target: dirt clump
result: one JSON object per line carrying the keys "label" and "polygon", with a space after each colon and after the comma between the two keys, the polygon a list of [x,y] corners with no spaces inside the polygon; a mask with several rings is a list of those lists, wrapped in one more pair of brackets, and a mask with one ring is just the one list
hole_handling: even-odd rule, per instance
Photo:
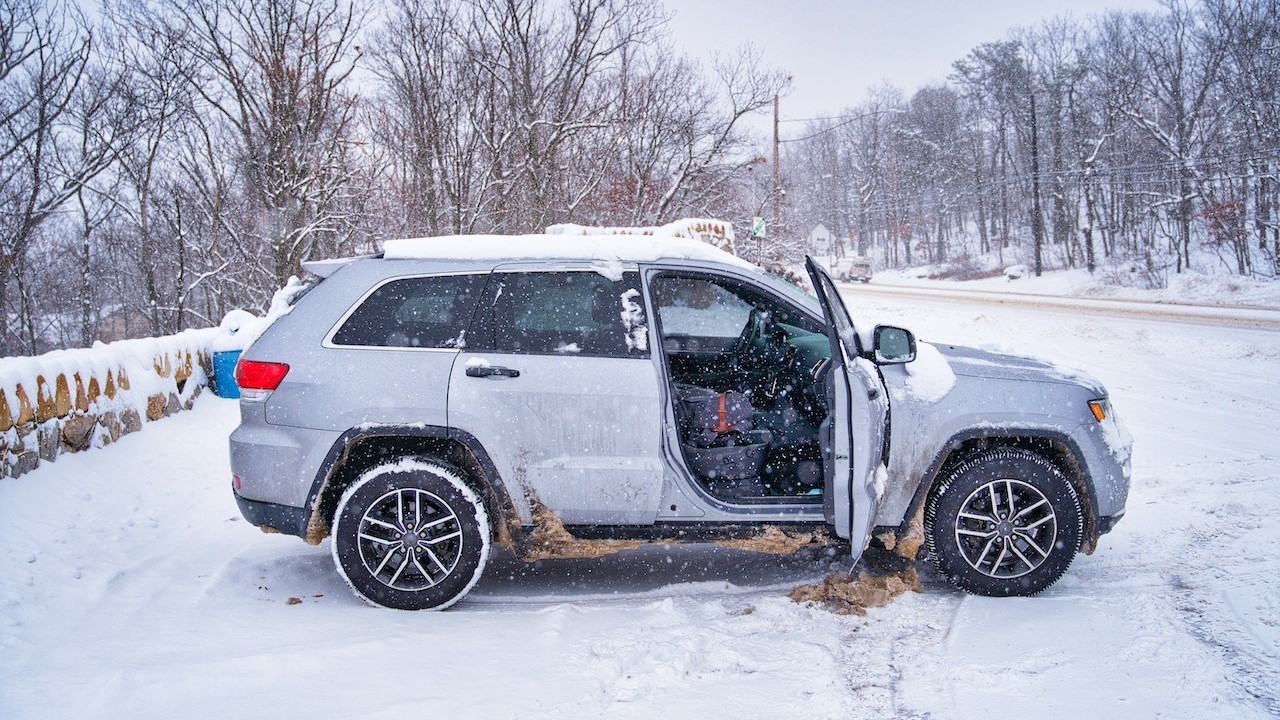
{"label": "dirt clump", "polygon": [[902,529],[887,529],[877,533],[875,537],[886,549],[894,552],[904,559],[913,560],[917,558],[926,540],[923,528],[923,522],[924,506],[922,505]]}
{"label": "dirt clump", "polygon": [[766,527],[760,532],[747,537],[714,541],[716,545],[721,547],[767,554],[785,555],[794,553],[807,546],[824,547],[835,542],[823,528],[809,529],[787,528],[771,525]]}
{"label": "dirt clump", "polygon": [[[836,573],[826,576],[821,583],[796,586],[788,595],[796,603],[816,603],[837,614],[865,616],[868,608],[885,606],[907,591],[922,592],[920,581],[914,564],[888,561],[884,558],[875,556],[875,550],[868,550],[869,562],[860,562],[851,573]],[[880,551],[885,557],[890,554],[886,551]]]}
{"label": "dirt clump", "polygon": [[648,542],[643,540],[612,540],[580,539],[568,532],[560,518],[540,501],[530,498],[534,526],[517,549],[520,559],[529,562],[547,559],[590,559],[636,548]]}

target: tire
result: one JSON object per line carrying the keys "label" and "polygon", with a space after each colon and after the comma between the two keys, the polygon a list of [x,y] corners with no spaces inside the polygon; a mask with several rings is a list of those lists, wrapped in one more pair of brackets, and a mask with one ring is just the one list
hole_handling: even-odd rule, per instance
{"label": "tire", "polygon": [[480,578],[489,555],[490,523],[481,498],[455,472],[430,462],[406,458],[396,463],[379,466],[367,471],[345,491],[335,513],[332,537],[332,551],[337,569],[355,593],[371,604],[402,610],[445,609],[463,597]]}
{"label": "tire", "polygon": [[1052,585],[1066,572],[1081,544],[1083,515],[1078,493],[1058,468],[1040,455],[1019,449],[998,449],[983,452],[960,463],[942,480],[927,501],[924,519],[927,546],[941,574],[956,586],[968,592],[988,596],[1024,596],[1037,594]]}

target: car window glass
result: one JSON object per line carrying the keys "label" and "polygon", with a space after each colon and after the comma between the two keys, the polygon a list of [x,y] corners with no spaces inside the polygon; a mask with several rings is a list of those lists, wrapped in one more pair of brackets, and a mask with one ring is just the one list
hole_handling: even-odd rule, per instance
{"label": "car window glass", "polygon": [[727,289],[703,277],[659,276],[653,284],[656,309],[661,319],[663,332],[668,335],[683,335],[726,338],[737,337],[745,326],[753,308],[749,303]]}
{"label": "car window glass", "polygon": [[337,345],[379,347],[443,348],[460,348],[466,345],[465,331],[474,308],[475,301],[486,276],[471,274],[395,279],[380,286],[355,309],[335,334],[332,342]]}
{"label": "car window glass", "polygon": [[859,354],[859,348],[855,330],[848,312],[833,283],[825,273],[820,273],[817,280],[822,284],[823,293],[829,300],[829,311],[832,316],[836,332],[847,356],[854,357]]}
{"label": "car window glass", "polygon": [[626,274],[620,282],[591,271],[571,272],[513,272],[496,274],[479,319],[487,336],[486,348],[498,352],[628,357],[645,355],[648,349],[647,326],[636,273]]}
{"label": "car window glass", "polygon": [[654,304],[661,320],[664,336],[685,335],[708,338],[736,338],[743,332],[753,310],[758,308],[767,311],[776,322],[788,324],[812,332],[821,332],[822,328],[809,317],[796,312],[776,299],[729,279],[698,276],[662,275],[653,280]]}

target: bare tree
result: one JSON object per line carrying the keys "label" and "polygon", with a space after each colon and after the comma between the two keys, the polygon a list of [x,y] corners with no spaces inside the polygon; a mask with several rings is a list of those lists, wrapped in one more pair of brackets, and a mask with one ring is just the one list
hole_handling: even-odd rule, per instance
{"label": "bare tree", "polygon": [[[726,57],[714,57],[712,65],[715,80],[708,93],[694,85],[686,107],[699,108],[683,119],[679,126],[683,133],[679,147],[682,151],[670,172],[671,181],[654,209],[655,217],[667,217],[675,207],[708,207],[703,197],[711,196],[728,174],[724,170],[740,171],[748,166],[753,154],[743,152],[747,139],[743,126],[745,118],[771,105],[775,97],[786,93],[792,79],[783,71],[765,67],[760,52],[751,46],[746,46]],[[700,97],[707,97],[703,106],[699,107]]]}
{"label": "bare tree", "polygon": [[1171,0],[1167,12],[1162,15],[1134,15],[1131,21],[1131,40],[1148,72],[1144,73],[1143,95],[1132,97],[1126,110],[1127,116],[1159,146],[1173,164],[1177,184],[1168,202],[1175,207],[1177,228],[1176,242],[1177,272],[1189,269],[1194,202],[1202,192],[1195,159],[1211,146],[1216,114],[1209,112],[1225,56],[1224,47],[1207,36],[1196,23],[1193,11],[1179,0]]}
{"label": "bare tree", "polygon": [[[132,141],[132,136],[146,121],[135,114],[134,98],[129,90],[130,78],[125,66],[103,58],[99,52],[99,58],[85,69],[85,79],[66,115],[63,155],[74,168],[105,161],[114,166],[121,153]],[[101,294],[93,281],[102,274],[103,266],[97,263],[94,250],[99,230],[113,219],[117,207],[118,177],[108,166],[100,173],[77,184],[73,192],[79,235],[66,244],[72,248],[78,267],[79,343],[86,347],[93,343],[99,305]]]}
{"label": "bare tree", "polygon": [[373,36],[372,67],[380,80],[379,101],[369,112],[370,131],[387,166],[382,193],[404,200],[396,222],[410,232],[533,231],[555,221],[659,223],[679,214],[723,208],[740,188],[734,182],[747,171],[753,156],[742,119],[768,104],[787,85],[784,74],[763,68],[759,54],[749,49],[712,62],[711,74],[672,50],[658,33],[665,18],[649,0],[531,0],[448,2],[441,0],[398,0],[383,31]]}
{"label": "bare tree", "polygon": [[[1274,150],[1280,147],[1280,3],[1266,0],[1231,1],[1225,0],[1207,0],[1202,4],[1205,21],[1227,51],[1222,80],[1234,119],[1235,143],[1241,160],[1238,172],[1240,185],[1231,201],[1245,211],[1240,215],[1252,215],[1252,240],[1270,263],[1264,272],[1274,278],[1280,276],[1280,163]],[[1240,273],[1253,268],[1248,234],[1231,233]]]}
{"label": "bare tree", "polygon": [[[5,319],[0,339],[0,355],[21,347],[30,353],[38,350],[31,299],[25,292],[30,287],[23,275],[26,253],[40,226],[68,201],[85,182],[105,169],[112,159],[109,146],[93,146],[75,158],[63,153],[60,125],[73,102],[91,54],[92,39],[81,16],[72,5],[61,2],[44,3],[37,0],[0,0],[0,318]],[[19,328],[9,326],[10,314],[19,317]]]}
{"label": "bare tree", "polygon": [[340,0],[182,0],[164,13],[173,31],[185,39],[192,60],[188,81],[208,109],[235,131],[240,189],[255,207],[243,240],[252,244],[246,257],[255,263],[263,282],[277,286],[299,271],[302,259],[334,252],[350,237],[355,220],[348,211],[354,173],[351,160],[352,130],[357,105],[355,96],[346,89],[361,49],[356,40],[364,17]]}

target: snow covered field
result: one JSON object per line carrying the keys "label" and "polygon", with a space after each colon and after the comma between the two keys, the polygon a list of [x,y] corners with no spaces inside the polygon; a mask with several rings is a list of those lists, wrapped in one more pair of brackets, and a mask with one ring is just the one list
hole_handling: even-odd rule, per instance
{"label": "snow covered field", "polygon": [[998,347],[1086,369],[1104,381],[1137,443],[1128,515],[1092,556],[1078,558],[1060,583],[1035,599],[989,599],[966,596],[926,577],[924,589],[858,619],[792,603],[785,591],[830,571],[824,563],[699,547],[651,547],[599,560],[547,561],[529,567],[500,555],[473,594],[448,613],[404,613],[367,607],[348,591],[333,568],[327,544],[313,548],[292,537],[263,535],[240,520],[229,490],[226,437],[236,423],[237,403],[202,394],[195,407],[101,451],[65,456],[17,480],[0,480],[0,718],[458,717],[469,718],[833,718],[1038,716],[1043,717],[1274,717],[1280,710],[1280,459],[1280,331],[1276,322],[1137,316],[1120,307],[989,301],[872,285],[846,292],[855,318],[905,324],[926,340]]}

